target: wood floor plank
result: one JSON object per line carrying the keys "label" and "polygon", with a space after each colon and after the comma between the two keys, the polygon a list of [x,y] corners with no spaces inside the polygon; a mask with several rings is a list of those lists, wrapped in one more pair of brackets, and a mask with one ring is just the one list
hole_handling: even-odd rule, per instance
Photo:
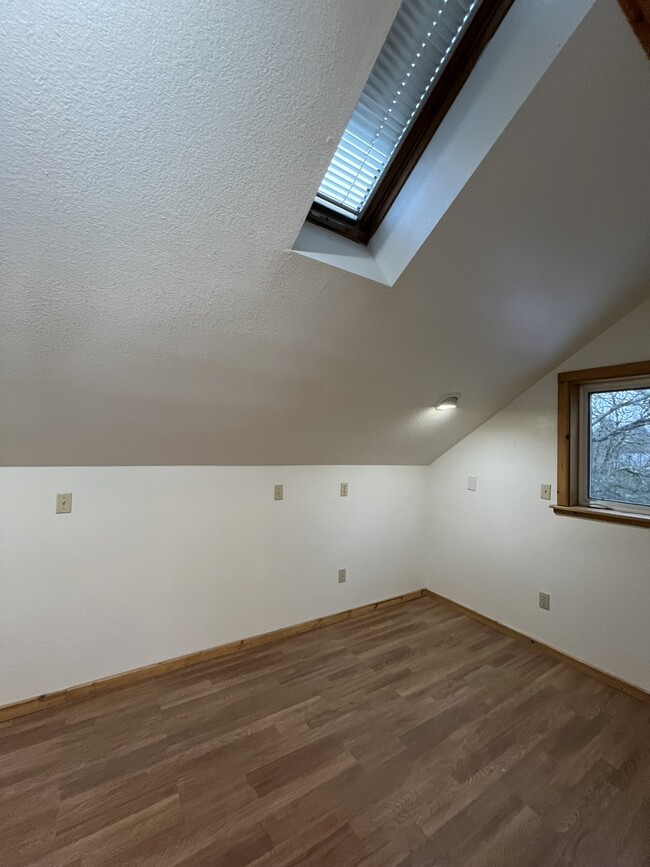
{"label": "wood floor plank", "polygon": [[650,867],[650,707],[428,596],[290,637],[275,645],[264,644],[71,704],[54,706],[27,717],[0,724],[0,864],[4,867],[247,867],[357,867],[558,867],[562,865]]}

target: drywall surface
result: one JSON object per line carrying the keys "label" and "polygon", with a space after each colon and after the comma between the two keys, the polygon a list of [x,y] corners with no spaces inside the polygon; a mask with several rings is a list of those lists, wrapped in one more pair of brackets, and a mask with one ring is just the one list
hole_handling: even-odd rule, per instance
{"label": "drywall surface", "polygon": [[292,249],[295,253],[366,278],[384,286],[393,285],[386,278],[377,263],[376,258],[367,246],[355,242],[313,223],[305,222],[300,231]]}
{"label": "drywall surface", "polygon": [[[407,592],[423,586],[423,526],[426,467],[117,467],[113,468],[13,468],[0,471],[0,705]],[[73,492],[72,514],[55,515],[56,492]],[[284,484],[284,501],[274,502],[273,487]],[[347,583],[338,584],[338,568],[347,568]],[[340,497],[340,482],[349,482],[349,497]]]}
{"label": "drywall surface", "polygon": [[[434,463],[429,469],[427,529],[427,587],[648,691],[650,687],[650,530],[556,515],[540,497],[540,484],[551,483],[554,503],[556,484],[556,373],[547,376]],[[650,357],[650,300],[601,335],[560,367],[566,370],[641,360]],[[551,593],[551,610],[547,613],[538,607],[538,591]],[[477,476],[477,492],[467,491],[467,476]]]}

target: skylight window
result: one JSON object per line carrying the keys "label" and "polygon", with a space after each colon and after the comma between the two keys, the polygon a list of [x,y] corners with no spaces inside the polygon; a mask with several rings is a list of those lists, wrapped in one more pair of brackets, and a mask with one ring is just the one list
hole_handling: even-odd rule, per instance
{"label": "skylight window", "polygon": [[[479,55],[495,31],[513,0],[403,0],[379,55],[320,186],[309,218],[364,243],[376,228],[469,74]],[[385,183],[390,183],[390,189],[380,190]]]}
{"label": "skylight window", "polygon": [[356,219],[359,215],[445,64],[480,0],[404,0],[319,189],[316,200]]}

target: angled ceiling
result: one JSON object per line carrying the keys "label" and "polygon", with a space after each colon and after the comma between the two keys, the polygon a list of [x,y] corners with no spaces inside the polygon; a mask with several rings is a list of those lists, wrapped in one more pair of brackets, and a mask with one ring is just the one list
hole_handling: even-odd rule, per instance
{"label": "angled ceiling", "polygon": [[[53,0],[27,4],[11,0],[3,6],[4,45],[0,65],[2,124],[0,148],[0,463],[7,465],[429,463],[592,336],[648,296],[650,179],[646,157],[650,132],[650,71],[641,48],[614,0],[597,2],[392,289],[290,252],[329,158],[397,9],[397,0],[182,3]],[[450,390],[462,393],[461,407],[452,418],[430,410],[436,399]]]}

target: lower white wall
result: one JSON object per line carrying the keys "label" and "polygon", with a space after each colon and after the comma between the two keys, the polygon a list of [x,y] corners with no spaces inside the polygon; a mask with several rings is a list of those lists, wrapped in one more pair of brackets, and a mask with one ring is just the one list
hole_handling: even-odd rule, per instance
{"label": "lower white wall", "polygon": [[[555,502],[556,480],[556,373],[550,374],[432,464],[429,472],[427,530],[427,587],[629,682],[650,690],[650,530],[556,515],[540,497],[540,483],[551,483]],[[568,370],[642,360],[650,358],[650,304],[649,300],[559,367]],[[551,609],[548,613],[538,608],[538,591],[551,593]],[[477,492],[467,491],[467,476],[478,476]]]}
{"label": "lower white wall", "polygon": [[[417,589],[422,587],[426,467],[104,467],[100,468],[4,468],[0,472],[0,705]],[[55,493],[73,492],[73,514],[55,515]],[[273,485],[283,483],[285,500],[273,502]],[[349,497],[338,496],[341,481],[349,482]],[[338,568],[347,568],[347,583],[338,585]]]}

